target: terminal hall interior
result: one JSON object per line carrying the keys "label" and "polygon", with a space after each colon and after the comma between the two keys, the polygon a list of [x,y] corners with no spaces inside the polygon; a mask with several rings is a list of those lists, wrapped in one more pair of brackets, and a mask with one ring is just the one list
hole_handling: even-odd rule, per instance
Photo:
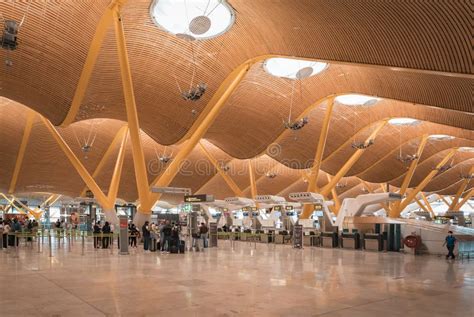
{"label": "terminal hall interior", "polygon": [[474,96],[472,2],[460,1],[253,0],[0,0],[0,316],[387,316],[474,316]]}

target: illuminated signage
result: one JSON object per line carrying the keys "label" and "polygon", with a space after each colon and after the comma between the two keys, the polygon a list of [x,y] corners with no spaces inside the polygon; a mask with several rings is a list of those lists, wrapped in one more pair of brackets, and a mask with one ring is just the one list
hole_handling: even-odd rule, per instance
{"label": "illuminated signage", "polygon": [[285,206],[285,210],[293,210],[293,206]]}
{"label": "illuminated signage", "polygon": [[274,205],[273,210],[277,211],[281,211],[281,206],[275,206]]}
{"label": "illuminated signage", "polygon": [[189,203],[195,203],[208,202],[212,202],[214,201],[214,197],[212,195],[208,195],[202,194],[204,195],[190,195],[184,196],[184,202]]}
{"label": "illuminated signage", "polygon": [[319,211],[323,210],[323,208],[322,204],[314,204],[314,210]]}

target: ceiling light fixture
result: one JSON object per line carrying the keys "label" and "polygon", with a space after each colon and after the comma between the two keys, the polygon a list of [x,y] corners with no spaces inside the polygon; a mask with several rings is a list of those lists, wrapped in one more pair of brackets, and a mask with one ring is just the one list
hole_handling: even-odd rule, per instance
{"label": "ceiling light fixture", "polygon": [[346,94],[348,95],[343,95],[335,97],[335,101],[340,104],[348,106],[371,106],[376,104],[376,103],[381,99],[376,97],[363,95],[355,94]]}
{"label": "ceiling light fixture", "polygon": [[265,71],[273,76],[291,79],[296,79],[300,80],[316,75],[320,73],[326,69],[328,65],[327,63],[305,60],[294,59],[288,58],[270,58],[264,61],[263,67]]}
{"label": "ceiling light fixture", "polygon": [[226,0],[194,0],[190,1],[182,0],[154,0],[150,8],[150,14],[152,19],[157,26],[181,38],[188,40],[203,40],[213,38],[223,34],[231,28],[235,20],[235,15],[233,10]]}
{"label": "ceiling light fixture", "polygon": [[474,147],[461,147],[457,150],[460,152],[464,152],[467,153],[474,152]]}
{"label": "ceiling light fixture", "polygon": [[443,134],[433,134],[435,135],[431,135],[428,137],[430,140],[439,141],[445,141],[454,139],[456,137],[452,136]]}
{"label": "ceiling light fixture", "polygon": [[421,123],[421,121],[416,119],[410,118],[393,118],[389,120],[388,123],[395,126],[413,126],[417,125]]}

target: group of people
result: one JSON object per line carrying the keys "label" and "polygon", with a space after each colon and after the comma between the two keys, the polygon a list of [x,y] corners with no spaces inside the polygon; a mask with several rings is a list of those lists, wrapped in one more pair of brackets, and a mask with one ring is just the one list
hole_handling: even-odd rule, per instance
{"label": "group of people", "polygon": [[150,252],[150,251],[159,249],[162,253],[170,253],[172,247],[179,247],[180,239],[181,227],[175,223],[172,223],[168,220],[164,220],[156,224],[152,222],[146,221],[142,228],[142,235],[144,244],[144,248],[145,252]]}
{"label": "group of people", "polygon": [[[39,223],[35,220],[28,220],[30,219],[23,220],[15,218],[13,220],[7,219],[0,219],[0,232],[2,232],[2,244],[3,248],[7,248],[7,246],[15,246],[15,237],[10,233],[35,233],[38,229]],[[18,245],[18,239],[16,239],[16,245]]]}
{"label": "group of people", "polygon": [[102,226],[100,221],[96,221],[98,222],[95,222],[93,227],[94,241],[94,248],[101,248],[106,249],[110,246],[108,244],[113,245],[113,236],[112,236],[114,229],[113,225],[106,221]]}

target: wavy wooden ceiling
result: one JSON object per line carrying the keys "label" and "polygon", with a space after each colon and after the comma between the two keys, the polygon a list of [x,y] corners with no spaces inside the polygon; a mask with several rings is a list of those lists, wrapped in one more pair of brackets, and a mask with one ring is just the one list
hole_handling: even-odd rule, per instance
{"label": "wavy wooden ceiling", "polygon": [[[413,153],[423,133],[456,135],[454,141],[428,142],[410,187],[417,185],[449,148],[455,146],[474,146],[472,35],[469,1],[408,2],[404,1],[337,1],[323,0],[279,1],[263,0],[230,2],[236,13],[236,22],[229,32],[215,39],[198,43],[198,79],[207,83],[209,89],[199,103],[186,102],[179,97],[175,77],[183,84],[191,77],[187,69],[191,53],[190,45],[157,28],[149,17],[149,0],[128,1],[122,12],[143,137],[150,181],[164,170],[156,164],[156,152],[170,151],[178,151],[182,145],[173,145],[184,136],[226,76],[236,67],[251,58],[268,54],[303,57],[330,62],[330,66],[319,75],[303,80],[296,90],[293,117],[306,113],[310,123],[302,130],[290,133],[283,128],[282,119],[288,117],[291,81],[266,74],[261,62],[254,64],[205,137],[211,153],[240,173],[232,178],[248,194],[248,175],[246,159],[256,157],[252,162],[264,169],[257,172],[259,192],[288,195],[289,190],[304,190],[303,169],[311,167],[326,106],[325,102],[313,103],[331,94],[354,92],[387,98],[368,109],[335,105],[322,168],[328,174],[335,174],[353,152],[350,141],[365,139],[377,121],[393,117],[411,117],[426,121],[418,126],[399,129],[388,125],[381,131],[374,144],[350,170],[347,178],[355,182],[358,178],[375,183],[386,182],[399,187],[406,169],[396,158],[401,143],[403,153]],[[0,97],[0,136],[3,148],[0,158],[0,189],[8,189],[26,118],[26,105],[59,125],[67,114],[96,26],[109,1],[105,0],[84,1],[32,1],[25,22],[20,31],[18,49],[8,54],[0,49],[0,58],[12,60],[13,67],[0,66]],[[83,102],[76,119],[107,118],[96,124],[100,130],[93,150],[86,161],[73,135],[88,132],[92,121],[79,122],[59,131],[92,173],[120,126],[126,118],[114,34],[111,27],[104,41]],[[34,126],[16,190],[26,192],[41,188],[77,196],[84,184],[37,119]],[[195,191],[214,191],[219,198],[232,195],[220,176],[211,168],[195,173],[209,163],[197,147],[190,156],[189,175],[183,172],[173,181],[173,185],[190,187]],[[472,152],[455,155],[455,168],[436,177],[426,189],[455,193],[459,182],[459,169],[472,165]],[[128,142],[120,196],[132,201],[137,197],[130,146]],[[21,19],[29,2],[0,2],[0,12],[4,18]],[[115,156],[111,156],[96,179],[102,188],[108,188]],[[276,179],[269,179],[263,175],[269,170],[277,170]],[[277,153],[266,151],[273,142],[278,145]],[[351,182],[353,191],[362,186]],[[328,181],[322,172],[321,185]]]}

